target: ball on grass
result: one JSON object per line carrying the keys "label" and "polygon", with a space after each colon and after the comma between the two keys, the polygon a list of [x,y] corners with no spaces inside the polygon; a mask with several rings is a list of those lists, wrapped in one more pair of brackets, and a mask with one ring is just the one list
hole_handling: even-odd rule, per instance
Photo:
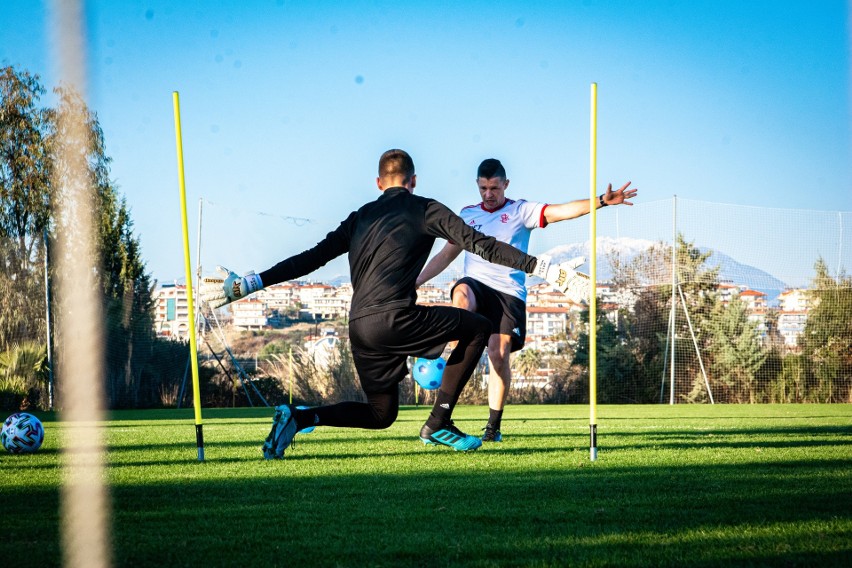
{"label": "ball on grass", "polygon": [[40,447],[44,439],[44,429],[42,424],[38,418],[28,413],[15,413],[10,416],[4,421],[0,435],[0,441],[5,449],[10,452],[15,454],[24,453],[31,453],[37,451]]}

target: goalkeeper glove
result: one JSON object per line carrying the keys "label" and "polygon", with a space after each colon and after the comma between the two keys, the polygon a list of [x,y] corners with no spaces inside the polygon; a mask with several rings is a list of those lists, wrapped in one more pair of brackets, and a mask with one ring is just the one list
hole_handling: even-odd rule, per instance
{"label": "goalkeeper glove", "polygon": [[538,257],[533,274],[545,280],[576,303],[588,303],[590,287],[590,281],[589,276],[574,269],[585,263],[585,257],[577,257],[566,262],[558,264],[553,264],[549,256]]}
{"label": "goalkeeper glove", "polygon": [[242,277],[220,266],[216,270],[222,275],[218,277],[207,277],[203,278],[201,289],[202,301],[209,304],[213,308],[217,308],[242,298],[264,288],[263,284],[259,276],[252,271]]}

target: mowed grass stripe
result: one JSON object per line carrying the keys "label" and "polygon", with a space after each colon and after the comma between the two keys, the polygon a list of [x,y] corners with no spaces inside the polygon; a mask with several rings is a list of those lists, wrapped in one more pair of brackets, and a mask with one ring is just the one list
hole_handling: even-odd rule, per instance
{"label": "mowed grass stripe", "polygon": [[[587,406],[511,406],[504,421],[505,441],[468,454],[422,445],[417,435],[429,409],[404,407],[396,424],[384,432],[323,428],[302,436],[282,461],[264,462],[259,448],[271,425],[271,409],[204,409],[206,462],[197,463],[192,411],[116,411],[106,424],[115,565],[120,566],[230,566],[247,564],[337,566],[515,566],[846,565],[852,551],[852,411],[848,405],[686,406],[603,406],[599,408],[599,460],[589,462]],[[40,413],[48,433],[43,449],[31,456],[0,456],[1,557],[10,564],[59,566],[59,428],[69,428]],[[485,407],[460,407],[455,422],[464,432],[478,433],[488,412]]]}

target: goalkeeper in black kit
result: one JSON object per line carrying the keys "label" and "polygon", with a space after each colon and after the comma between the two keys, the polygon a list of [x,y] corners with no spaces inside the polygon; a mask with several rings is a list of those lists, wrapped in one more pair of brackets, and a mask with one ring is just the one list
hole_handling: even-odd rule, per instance
{"label": "goalkeeper in black kit", "polygon": [[437,238],[445,239],[490,261],[540,276],[563,290],[576,285],[576,272],[564,266],[551,265],[548,258],[538,259],[473,229],[445,206],[435,200],[412,195],[417,181],[413,161],[406,152],[396,149],[385,152],[379,162],[377,185],[382,194],[353,213],[313,248],[291,257],[262,272],[239,276],[232,272],[221,278],[205,278],[201,291],[203,300],[215,308],[242,298],[267,286],[303,276],[347,252],[353,292],[350,314],[349,330],[353,359],[367,403],[350,401],[302,410],[287,404],[276,407],[272,429],[262,448],[265,459],[281,458],[298,431],[313,426],[328,426],[373,429],[388,428],[397,418],[399,402],[398,384],[407,376],[407,356],[438,358],[449,341],[459,342],[449,357],[433,409],[419,434],[423,443],[450,447],[458,451],[476,450],[482,443],[478,436],[467,435],[452,424],[453,409],[479,361],[491,333],[491,323],[481,315],[454,307],[429,307],[416,305],[416,281]]}

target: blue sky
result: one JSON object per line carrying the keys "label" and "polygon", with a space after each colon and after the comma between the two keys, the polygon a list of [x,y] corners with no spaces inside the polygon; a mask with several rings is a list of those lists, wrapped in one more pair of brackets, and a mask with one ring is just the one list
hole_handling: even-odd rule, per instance
{"label": "blue sky", "polygon": [[[411,152],[418,169],[418,193],[437,198],[454,209],[479,201],[474,182],[476,165],[485,157],[499,157],[509,169],[511,196],[557,203],[589,195],[589,84],[598,82],[598,186],[632,180],[644,203],[673,197],[750,206],[852,212],[852,146],[850,142],[850,9],[847,1],[664,1],[344,2],[310,1],[176,2],[152,0],[120,2],[96,1],[87,3],[89,102],[100,118],[116,184],[129,203],[149,269],[161,282],[183,277],[172,93],[179,90],[193,256],[199,199],[205,199],[202,260],[242,271],[261,270],[312,245],[356,207],[378,196],[374,182],[377,159],[385,149],[398,146]],[[38,72],[47,88],[55,86],[45,2],[6,0],[0,15],[0,61]],[[345,264],[337,263],[325,272],[343,272]],[[286,217],[312,219],[313,223],[295,223]]]}

